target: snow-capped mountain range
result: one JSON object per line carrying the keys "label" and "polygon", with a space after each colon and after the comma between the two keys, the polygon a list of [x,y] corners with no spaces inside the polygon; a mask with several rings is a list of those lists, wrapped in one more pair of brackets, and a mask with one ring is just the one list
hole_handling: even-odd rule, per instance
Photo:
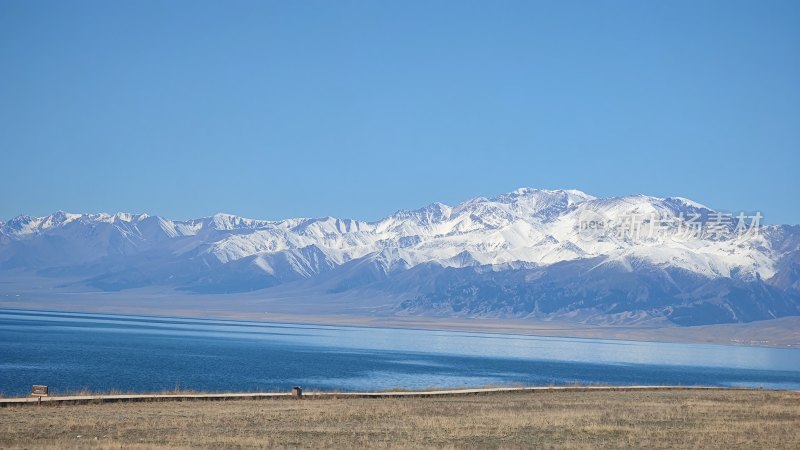
{"label": "snow-capped mountain range", "polygon": [[678,324],[737,322],[800,314],[800,226],[762,225],[757,214],[725,214],[686,199],[637,196],[597,198],[576,190],[544,190],[524,188],[492,198],[476,198],[451,207],[437,202],[415,211],[401,211],[373,222],[328,217],[273,221],[249,219],[225,214],[182,222],[144,214],[73,214],[60,212],[44,217],[19,216],[0,225],[0,274],[9,279],[23,274],[49,280],[67,280],[60,287],[116,291],[148,287],[196,293],[226,293],[286,291],[295,287],[318,296],[320,301],[347,292],[352,296],[392,298],[392,314],[421,314],[555,318],[584,321],[625,323],[666,319]]}

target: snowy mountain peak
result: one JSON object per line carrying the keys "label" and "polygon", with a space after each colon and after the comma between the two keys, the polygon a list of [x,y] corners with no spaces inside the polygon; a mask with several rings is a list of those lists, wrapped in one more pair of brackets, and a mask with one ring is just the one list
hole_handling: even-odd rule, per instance
{"label": "snowy mountain peak", "polygon": [[497,199],[509,199],[521,197],[536,197],[540,198],[544,197],[557,198],[567,198],[570,203],[577,203],[594,199],[594,197],[579,190],[570,189],[564,190],[551,190],[525,187],[523,188],[519,188],[511,192],[498,196]]}
{"label": "snowy mountain peak", "polygon": [[212,216],[201,219],[190,221],[195,223],[199,222],[202,223],[204,228],[206,228],[218,231],[229,231],[241,229],[252,229],[269,223],[268,221],[264,221],[245,218],[236,215],[225,213],[217,213]]}
{"label": "snowy mountain peak", "polygon": [[146,219],[151,216],[147,214],[141,213],[143,214],[134,214],[122,212],[117,212],[113,217],[114,221],[127,222],[129,223],[134,222],[139,222]]}
{"label": "snowy mountain peak", "polygon": [[704,205],[686,198],[680,197],[669,197],[664,199],[666,202],[688,208],[692,209],[701,210],[709,210],[711,209]]}
{"label": "snowy mountain peak", "polygon": [[30,235],[42,232],[49,229],[65,225],[81,217],[81,214],[73,214],[62,211],[58,211],[50,215],[42,217],[37,217],[26,215],[20,215],[6,223],[3,227],[3,232],[10,235],[23,236]]}
{"label": "snowy mountain peak", "polygon": [[440,202],[434,202],[425,207],[416,210],[408,211],[402,210],[395,213],[391,217],[396,220],[409,220],[414,222],[419,225],[429,225],[442,222],[450,218],[453,208]]}
{"label": "snowy mountain peak", "polygon": [[521,188],[511,192],[495,197],[492,201],[506,205],[508,205],[513,212],[522,216],[534,216],[543,219],[548,219],[556,216],[564,212],[575,205],[596,199],[578,190],[550,190],[527,188]]}

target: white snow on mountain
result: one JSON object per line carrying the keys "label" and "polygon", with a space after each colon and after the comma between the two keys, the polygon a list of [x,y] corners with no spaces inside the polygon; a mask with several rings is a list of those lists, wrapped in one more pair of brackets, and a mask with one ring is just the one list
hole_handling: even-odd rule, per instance
{"label": "white snow on mountain", "polygon": [[[604,257],[604,264],[621,264],[630,268],[639,260],[658,266],[680,268],[708,277],[770,278],[774,273],[779,254],[763,235],[732,235],[718,239],[680,234],[692,214],[711,214],[712,210],[688,199],[636,196],[597,198],[576,190],[547,190],[524,188],[492,198],[477,198],[452,206],[436,203],[414,211],[401,211],[374,222],[332,218],[271,221],[249,219],[227,214],[185,221],[176,221],[144,214],[73,214],[60,212],[44,217],[19,216],[1,225],[0,232],[11,242],[33,241],[42,236],[61,237],[75,243],[81,261],[90,261],[112,255],[132,255],[146,251],[158,251],[225,264],[249,259],[248,264],[270,276],[281,270],[292,270],[306,278],[329,266],[336,266],[370,255],[387,268],[400,267],[407,268],[431,261],[449,267],[527,263],[544,266],[583,258]],[[648,236],[633,236],[617,233],[631,216],[647,221],[654,217],[667,224],[665,233]],[[614,233],[587,237],[580,224],[588,218],[599,218],[615,225]],[[66,264],[71,255],[60,254],[51,260]],[[48,261],[47,249],[39,244],[40,261]],[[0,246],[0,263],[13,257]],[[277,259],[269,255],[284,255]]]}

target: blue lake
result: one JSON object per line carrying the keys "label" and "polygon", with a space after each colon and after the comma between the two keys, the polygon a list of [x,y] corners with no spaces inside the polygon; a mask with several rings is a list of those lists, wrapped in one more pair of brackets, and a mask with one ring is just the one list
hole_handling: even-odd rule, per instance
{"label": "blue lake", "polygon": [[385,390],[394,388],[473,387],[488,385],[552,385],[572,384],[748,386],[782,389],[800,389],[800,349],[788,349],[571,338],[556,338],[484,333],[288,324],[278,323],[11,310],[0,310],[0,395],[27,395],[32,384],[47,384],[55,393],[88,389],[94,391],[162,391],[176,388],[207,391],[286,391],[294,385],[323,390]]}

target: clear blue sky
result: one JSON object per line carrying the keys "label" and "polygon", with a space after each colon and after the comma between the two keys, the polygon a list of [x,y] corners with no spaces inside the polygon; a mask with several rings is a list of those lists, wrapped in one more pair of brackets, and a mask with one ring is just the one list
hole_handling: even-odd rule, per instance
{"label": "clear blue sky", "polygon": [[491,196],[523,186],[580,189],[597,196],[643,193],[660,196],[685,196],[720,209],[762,211],[768,223],[800,223],[800,1],[357,1],[5,1],[0,1],[0,221],[24,213],[42,215],[61,209],[76,212],[145,212],[180,219],[227,212],[264,219],[329,215],[369,219],[436,201],[453,204],[477,195]]}

